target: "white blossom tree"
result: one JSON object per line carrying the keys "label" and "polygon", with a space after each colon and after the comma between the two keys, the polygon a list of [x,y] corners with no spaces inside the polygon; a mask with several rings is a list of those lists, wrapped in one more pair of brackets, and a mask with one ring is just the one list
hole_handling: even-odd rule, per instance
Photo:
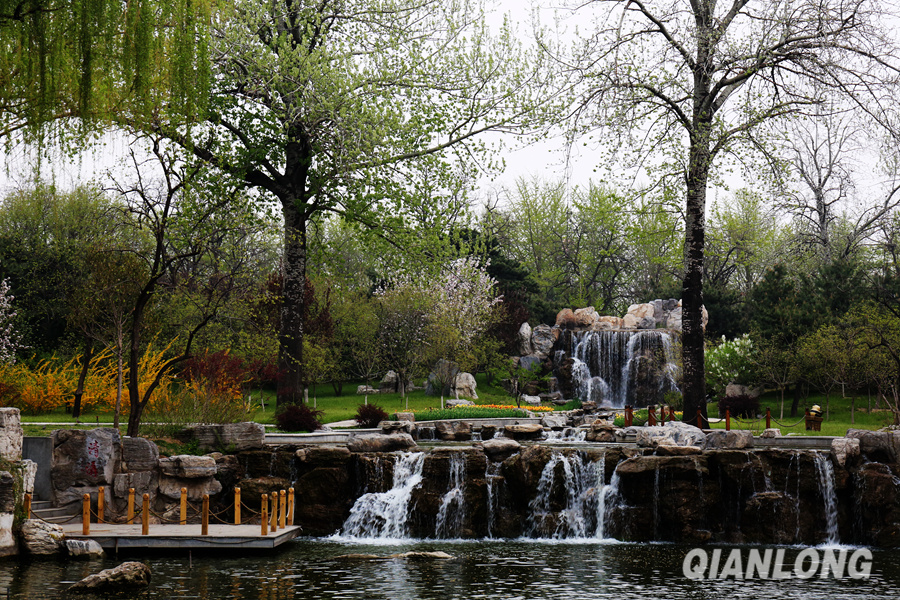
{"label": "white blossom tree", "polygon": [[5,279],[0,282],[0,363],[15,363],[15,352],[20,348],[21,338],[20,334],[15,330],[15,322],[16,312],[13,306],[14,297],[10,292],[9,280]]}

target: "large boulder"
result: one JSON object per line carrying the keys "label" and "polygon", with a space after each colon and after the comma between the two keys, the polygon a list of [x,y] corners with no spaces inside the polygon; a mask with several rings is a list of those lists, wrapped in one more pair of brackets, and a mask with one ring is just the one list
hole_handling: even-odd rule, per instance
{"label": "large boulder", "polygon": [[62,550],[65,538],[62,526],[37,519],[27,519],[22,523],[21,534],[21,540],[24,548],[29,554],[46,556],[58,554]]}
{"label": "large boulder", "polygon": [[414,421],[404,420],[397,421],[381,421],[378,426],[384,436],[398,433],[404,433],[412,436],[417,430],[417,427]]}
{"label": "large boulder", "polygon": [[634,304],[630,306],[627,311],[627,314],[633,315],[638,321],[646,317],[653,318],[655,314],[655,309],[652,303],[645,303],[641,304]]}
{"label": "large boulder", "polygon": [[[396,393],[400,391],[400,387],[401,379],[395,371],[389,369],[379,384],[379,393]],[[407,381],[404,388],[408,391],[412,389],[413,385],[412,381]]]}
{"label": "large boulder", "polygon": [[527,321],[522,323],[518,331],[517,337],[519,346],[519,355],[528,355],[533,353],[533,348],[531,343],[532,329]]}
{"label": "large boulder", "polygon": [[594,323],[599,321],[600,316],[594,308],[593,306],[582,308],[574,310],[574,317],[576,324],[579,328],[590,328]]}
{"label": "large boulder", "polygon": [[630,313],[624,316],[622,320],[622,329],[636,329],[640,323],[642,319]]}
{"label": "large boulder", "polygon": [[510,456],[521,450],[521,445],[517,440],[501,437],[485,440],[482,445],[486,456],[492,461],[497,462],[501,462]]}
{"label": "large boulder", "polygon": [[150,584],[151,572],[150,567],[140,562],[133,561],[123,563],[115,568],[107,569],[95,574],[91,575],[72,585],[67,591],[73,593],[110,594],[130,594],[136,595]]}
{"label": "large boulder", "polygon": [[456,377],[454,381],[454,390],[455,396],[459,398],[478,399],[478,396],[476,392],[477,383],[473,375],[466,372],[461,372]]}
{"label": "large boulder", "polygon": [[163,474],[172,477],[191,479],[196,478],[206,478],[215,476],[217,469],[216,460],[210,456],[177,455],[176,456],[159,459],[159,466]]}
{"label": "large boulder", "polygon": [[535,327],[532,336],[532,343],[534,350],[534,354],[542,359],[548,358],[559,334],[559,329],[554,330],[550,326],[542,324]]}
{"label": "large boulder", "polygon": [[352,436],[348,442],[347,447],[352,452],[390,452],[400,450],[407,450],[411,448],[416,447],[416,443],[409,434],[401,433],[389,435],[371,434]]}
{"label": "large boulder", "polygon": [[638,446],[654,448],[661,445],[688,446],[696,446],[701,448],[705,445],[706,435],[703,431],[692,425],[681,422],[673,421],[661,426],[644,427],[636,428],[637,437],[636,441]]}
{"label": "large boulder", "polygon": [[264,447],[265,435],[265,429],[263,425],[255,422],[243,422],[241,423],[215,424],[197,425],[183,429],[178,435],[179,440],[186,442],[197,441],[199,450],[206,452],[214,451],[234,453],[238,451],[260,449]]}
{"label": "large boulder", "polygon": [[22,456],[23,432],[20,422],[20,412],[18,408],[4,407],[0,409],[0,459],[13,462],[21,460]]}
{"label": "large boulder", "polygon": [[534,423],[536,424],[520,424],[508,425],[504,427],[504,436],[511,439],[518,440],[537,440],[543,437],[544,430],[542,425]]}
{"label": "large boulder", "polygon": [[753,436],[751,432],[746,430],[714,430],[705,434],[706,438],[704,446],[705,449],[744,449],[753,447]]}
{"label": "large boulder", "polygon": [[836,438],[832,439],[831,448],[831,452],[834,459],[837,464],[842,467],[846,467],[848,462],[860,456],[860,443],[859,439],[843,437],[845,438]]}
{"label": "large boulder", "polygon": [[95,493],[100,485],[108,486],[113,484],[115,475],[121,471],[122,447],[119,431],[113,428],[100,428],[89,430],[54,430],[51,435],[53,448],[52,455],[51,482],[54,501],[56,505],[63,505],[81,500],[83,493]]}
{"label": "large boulder", "polygon": [[156,469],[158,465],[159,455],[158,447],[151,441],[145,438],[139,437],[126,437],[122,438],[122,450],[123,470],[131,472],[150,471]]}
{"label": "large boulder", "polygon": [[472,439],[472,429],[470,423],[463,421],[439,421],[435,423],[435,433],[438,438],[444,441],[467,441]]}
{"label": "large boulder", "polygon": [[75,558],[103,558],[105,554],[104,550],[96,540],[90,539],[85,540],[65,539],[65,545],[69,556]]}
{"label": "large boulder", "polygon": [[562,430],[568,426],[568,419],[563,415],[557,415],[549,414],[541,417],[541,425],[546,428],[554,430]]}
{"label": "large boulder", "polygon": [[451,395],[454,381],[460,372],[458,364],[454,362],[443,359],[439,359],[434,365],[426,381],[425,390],[426,394],[432,396],[444,396]]}
{"label": "large boulder", "polygon": [[194,478],[183,478],[161,475],[159,479],[159,494],[172,500],[179,500],[181,496],[181,491],[183,487],[186,491],[187,497],[189,501],[194,502],[201,501],[205,495],[213,496],[220,493],[223,489],[221,482],[214,477]]}
{"label": "large boulder", "polygon": [[562,329],[571,329],[577,326],[575,315],[572,309],[568,308],[564,308],[558,312],[555,323],[556,326]]}
{"label": "large boulder", "polygon": [[859,448],[862,455],[872,462],[897,463],[900,458],[900,431],[876,431],[849,429],[846,434],[846,438],[859,440]]}
{"label": "large boulder", "polygon": [[127,498],[129,489],[134,487],[136,498],[140,498],[145,493],[151,494],[151,500],[155,495],[159,481],[159,475],[154,471],[143,471],[134,473],[124,473],[118,474],[114,477],[113,492],[116,497],[123,498]]}
{"label": "large boulder", "polygon": [[617,316],[600,316],[597,320],[591,327],[592,330],[598,330],[621,329],[624,327],[624,322],[622,318]]}

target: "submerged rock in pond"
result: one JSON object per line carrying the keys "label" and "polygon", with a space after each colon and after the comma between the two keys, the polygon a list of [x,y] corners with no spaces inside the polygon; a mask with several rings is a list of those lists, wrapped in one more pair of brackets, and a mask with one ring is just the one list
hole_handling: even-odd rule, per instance
{"label": "submerged rock in pond", "polygon": [[95,574],[91,575],[72,585],[67,591],[74,593],[130,593],[149,586],[151,575],[150,567],[140,562],[132,561],[123,563],[115,568],[107,569]]}

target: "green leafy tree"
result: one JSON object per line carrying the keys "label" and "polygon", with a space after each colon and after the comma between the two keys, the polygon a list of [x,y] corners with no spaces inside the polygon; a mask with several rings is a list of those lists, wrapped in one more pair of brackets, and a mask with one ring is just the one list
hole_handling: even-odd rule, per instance
{"label": "green leafy tree", "polygon": [[489,130],[513,129],[528,118],[536,103],[532,89],[542,70],[522,67],[520,51],[509,29],[492,38],[485,27],[480,6],[432,0],[372,2],[368,0],[280,3],[263,0],[237,0],[233,10],[222,13],[212,36],[212,86],[205,122],[189,131],[175,123],[160,122],[154,127],[208,163],[276,201],[284,220],[283,285],[279,340],[279,365],[284,378],[278,402],[300,402],[303,396],[303,285],[307,275],[309,226],[318,215],[331,212],[388,231],[397,226],[406,201],[418,193],[408,182],[426,171],[433,186],[449,190],[458,174],[451,166],[454,151],[468,158],[482,156],[478,135]]}

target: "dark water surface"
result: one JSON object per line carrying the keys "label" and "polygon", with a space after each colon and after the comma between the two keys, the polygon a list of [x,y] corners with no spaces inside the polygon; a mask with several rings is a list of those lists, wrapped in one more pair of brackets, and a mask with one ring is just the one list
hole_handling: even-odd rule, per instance
{"label": "dark water surface", "polygon": [[[139,598],[284,600],[345,599],[426,600],[461,599],[558,599],[703,599],[726,598],[759,599],[880,599],[900,597],[900,551],[873,550],[872,573],[868,580],[822,579],[691,581],[682,574],[682,562],[691,547],[665,544],[584,543],[528,541],[418,541],[392,545],[373,545],[328,539],[294,541],[273,555],[240,555],[192,556],[189,564],[187,552],[129,557],[149,563],[153,572],[152,587]],[[118,564],[126,559],[83,562],[11,560],[0,561],[0,600],[9,592],[9,598],[34,600],[61,597],[68,586],[87,575]],[[453,560],[417,561],[398,559],[372,561],[339,559],[340,554],[361,553],[382,556],[414,550],[440,550],[457,557]],[[800,548],[787,548],[785,560],[792,564]],[[733,549],[725,546],[723,557]]]}

